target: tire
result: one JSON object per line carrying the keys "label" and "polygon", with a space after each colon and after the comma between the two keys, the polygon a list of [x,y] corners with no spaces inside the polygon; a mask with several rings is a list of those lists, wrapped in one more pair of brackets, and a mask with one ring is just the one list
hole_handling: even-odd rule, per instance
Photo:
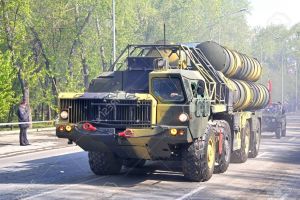
{"label": "tire", "polygon": [[259,152],[261,137],[261,124],[259,120],[257,123],[257,128],[256,133],[255,131],[253,136],[252,134],[253,140],[251,141],[253,141],[250,148],[249,156],[250,158],[254,158],[257,157],[257,156]]}
{"label": "tire", "polygon": [[[231,152],[231,145],[232,141],[231,136],[231,131],[230,126],[227,121],[223,120],[220,120],[217,127],[216,131],[220,134],[220,132],[221,132],[223,136],[222,139],[222,151],[220,155],[220,151],[216,153],[217,160],[216,158],[217,165],[216,163],[214,171],[216,173],[224,173],[228,168],[230,162]],[[218,141],[217,146],[218,148],[219,142],[221,141]]]}
{"label": "tire", "polygon": [[123,161],[123,165],[128,168],[140,168],[144,166],[146,162],[146,160],[142,159],[127,159]]}
{"label": "tire", "polygon": [[118,174],[120,171],[122,166],[122,162],[120,158],[119,160],[113,153],[109,152],[89,152],[88,155],[90,168],[94,174],[99,175],[105,175]]}
{"label": "tire", "polygon": [[275,130],[275,135],[277,139],[280,139],[281,137],[282,132],[282,128],[280,127]]}
{"label": "tire", "polygon": [[215,145],[215,132],[213,126],[209,123],[202,138],[196,139],[188,146],[183,149],[182,156],[182,168],[184,177],[192,181],[197,181],[197,182],[209,180],[213,174],[215,161],[215,154],[216,150]]}
{"label": "tire", "polygon": [[241,149],[237,150],[232,152],[231,158],[231,162],[238,163],[244,163],[248,159],[250,143],[250,125],[248,119],[245,126],[242,130],[241,133],[241,140],[242,138],[241,145]]}

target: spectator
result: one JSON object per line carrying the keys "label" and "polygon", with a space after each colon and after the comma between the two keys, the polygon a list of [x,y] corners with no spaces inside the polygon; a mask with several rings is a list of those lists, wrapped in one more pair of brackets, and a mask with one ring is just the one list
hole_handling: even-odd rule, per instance
{"label": "spectator", "polygon": [[[20,104],[18,108],[18,112],[17,113],[19,122],[29,122],[29,114],[28,107],[26,102],[25,99],[23,99]],[[19,140],[20,142],[20,146],[23,146],[30,145],[27,138],[27,130],[29,126],[29,123],[27,124],[19,124],[20,130]]]}

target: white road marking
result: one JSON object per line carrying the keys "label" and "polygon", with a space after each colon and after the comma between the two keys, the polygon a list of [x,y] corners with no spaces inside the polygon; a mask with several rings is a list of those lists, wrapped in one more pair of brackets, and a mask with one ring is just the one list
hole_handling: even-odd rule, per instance
{"label": "white road marking", "polygon": [[62,187],[52,190],[44,192],[34,195],[33,195],[29,197],[21,199],[23,200],[29,200],[34,199],[38,197],[44,196],[45,195],[54,193],[58,191],[67,189],[75,186],[80,184],[84,184],[99,180],[109,177],[110,176],[101,176],[103,177],[99,177],[84,181],[74,184],[73,184],[66,186]]}
{"label": "white road marking", "polygon": [[260,154],[255,158],[259,158],[265,155],[266,154],[268,153],[266,152]]}
{"label": "white road marking", "polygon": [[288,140],[288,141],[292,141],[296,139],[296,137],[293,137]]}
{"label": "white road marking", "polygon": [[176,199],[177,200],[183,200],[189,197],[202,190],[206,188],[206,186],[201,186],[203,187],[199,187],[184,195]]}
{"label": "white road marking", "polygon": [[285,200],[286,198],[287,196],[288,198],[288,194],[284,194],[280,199],[281,200]]}

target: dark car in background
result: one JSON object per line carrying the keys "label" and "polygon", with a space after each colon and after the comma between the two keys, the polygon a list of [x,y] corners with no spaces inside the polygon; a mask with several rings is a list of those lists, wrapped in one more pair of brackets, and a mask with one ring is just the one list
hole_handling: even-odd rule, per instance
{"label": "dark car in background", "polygon": [[285,110],[283,106],[280,102],[276,103],[272,103],[267,106],[263,111],[262,120],[262,131],[269,132],[275,132],[276,138],[280,139],[282,135],[282,137],[286,136],[286,117]]}

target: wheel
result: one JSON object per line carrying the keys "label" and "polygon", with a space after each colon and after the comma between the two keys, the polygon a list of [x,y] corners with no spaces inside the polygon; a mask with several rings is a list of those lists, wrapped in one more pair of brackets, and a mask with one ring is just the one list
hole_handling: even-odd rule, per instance
{"label": "wheel", "polygon": [[120,171],[122,166],[122,162],[120,158],[119,160],[113,153],[109,152],[89,152],[88,155],[90,168],[93,172],[94,174],[99,175],[103,175],[118,174]]}
{"label": "wheel", "polygon": [[123,165],[129,168],[136,168],[134,167],[140,168],[144,166],[146,162],[146,160],[142,159],[127,159],[123,161]]}
{"label": "wheel", "polygon": [[[220,137],[219,135],[219,139],[219,140],[217,144],[218,150],[216,154],[217,159],[216,160],[217,163],[216,163],[215,167],[214,172],[219,173],[224,173],[228,168],[230,162],[231,152],[231,141],[232,143],[231,136],[231,130],[229,125],[227,121],[221,120],[220,119],[219,126],[218,124],[216,131],[220,134],[221,132],[222,136]],[[221,139],[220,139],[221,137],[223,138]],[[219,143],[222,142],[222,144]]]}
{"label": "wheel", "polygon": [[215,154],[216,150],[215,145],[215,132],[213,126],[209,123],[202,138],[196,139],[188,146],[183,149],[182,156],[182,163],[183,173],[186,178],[192,181],[206,181],[210,179],[212,175],[214,170],[215,160]]}
{"label": "wheel", "polygon": [[256,127],[257,125],[257,129],[252,136],[253,137],[251,146],[250,150],[249,155],[250,158],[254,158],[257,157],[259,150],[260,146],[261,134],[261,125],[259,121],[258,120]]}
{"label": "wheel", "polygon": [[282,128],[280,127],[278,127],[275,132],[276,138],[279,139],[281,138],[282,130]]}
{"label": "wheel", "polygon": [[250,143],[250,125],[248,119],[245,126],[242,130],[241,133],[241,149],[237,150],[233,152],[232,153],[231,157],[231,161],[235,163],[241,163],[246,162],[246,161],[248,158]]}

